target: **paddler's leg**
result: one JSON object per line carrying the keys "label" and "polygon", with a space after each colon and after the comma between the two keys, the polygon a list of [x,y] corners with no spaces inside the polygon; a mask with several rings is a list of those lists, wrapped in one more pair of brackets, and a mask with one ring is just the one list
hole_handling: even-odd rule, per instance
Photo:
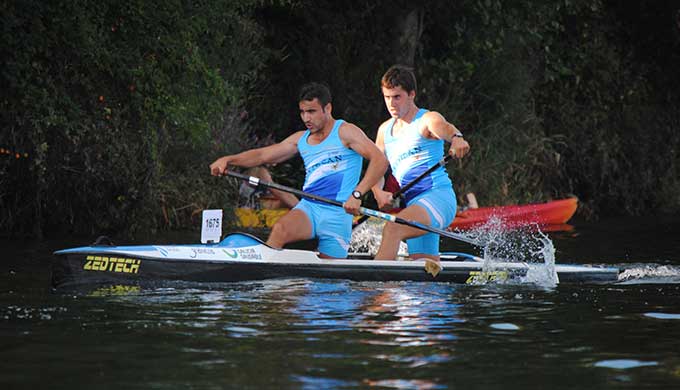
{"label": "paddler's leg", "polygon": [[[435,277],[441,269],[439,257],[439,235],[406,226],[390,223],[385,226],[380,248],[375,259],[392,259],[396,257],[400,240],[407,240],[410,259],[426,259],[425,269]],[[456,207],[456,199],[452,189],[446,188],[427,191],[409,202],[409,206],[397,215],[402,218],[439,228],[444,228],[450,224],[455,217]]]}
{"label": "paddler's leg", "polygon": [[301,210],[296,208],[287,213],[276,222],[273,227],[266,243],[270,246],[276,248],[281,248],[288,243],[310,239],[313,237],[313,226],[307,214]]}
{"label": "paddler's leg", "polygon": [[[407,239],[424,235],[426,231],[395,223],[389,222],[385,224],[379,249],[375,257],[376,260],[391,260],[396,259],[400,242]],[[412,205],[398,212],[397,216],[404,219],[430,225],[430,219],[427,211],[422,207],[418,205]]]}
{"label": "paddler's leg", "polygon": [[[428,215],[429,225],[441,229],[446,228],[454,220],[457,207],[455,194],[451,188],[445,188],[431,190],[421,195],[412,201],[411,205],[418,205],[422,207]],[[442,269],[439,254],[439,244],[440,236],[433,233],[428,233],[418,237],[409,239],[408,238],[407,243],[411,259],[425,259],[425,270],[435,278]]]}
{"label": "paddler's leg", "polygon": [[[415,260],[425,260],[424,270],[435,278],[442,269],[439,253],[439,235],[430,232],[406,239],[410,259]],[[429,225],[439,225],[436,223],[432,224],[433,216],[429,209],[420,206],[428,217],[424,218],[428,222],[420,222]],[[418,207],[416,204],[414,207]]]}

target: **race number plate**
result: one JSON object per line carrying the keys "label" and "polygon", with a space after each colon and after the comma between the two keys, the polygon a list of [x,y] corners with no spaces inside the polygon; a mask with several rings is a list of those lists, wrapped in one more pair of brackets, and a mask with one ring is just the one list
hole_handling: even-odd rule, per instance
{"label": "race number plate", "polygon": [[221,208],[220,210],[203,210],[202,215],[201,243],[207,243],[215,243],[220,241],[222,233],[222,212]]}

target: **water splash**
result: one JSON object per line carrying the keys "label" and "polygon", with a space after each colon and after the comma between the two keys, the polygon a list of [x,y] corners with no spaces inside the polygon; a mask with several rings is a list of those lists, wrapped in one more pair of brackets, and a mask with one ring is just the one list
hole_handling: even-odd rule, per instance
{"label": "water splash", "polygon": [[[560,282],[555,267],[555,248],[551,239],[536,225],[518,229],[508,229],[503,220],[493,216],[487,223],[464,234],[482,244],[484,261],[482,274],[487,275],[493,272],[503,271],[503,263],[514,262],[525,263],[529,268],[527,274],[516,279],[500,281],[496,280],[493,282],[514,283],[530,283],[549,288],[554,287]],[[479,282],[484,284],[489,282],[488,278],[482,278]]]}
{"label": "water splash", "polygon": [[[381,240],[383,228],[386,222],[379,220],[370,219],[353,230],[350,245],[349,252],[358,253],[367,253],[373,256],[378,251]],[[399,255],[407,255],[407,247],[405,243],[401,241],[399,251]]]}
{"label": "water splash", "polygon": [[[458,233],[480,243],[483,248],[483,265],[482,272],[472,280],[472,284],[505,283],[530,283],[544,287],[553,288],[560,282],[555,267],[555,248],[551,239],[535,225],[519,228],[509,229],[503,220],[493,216],[486,224],[474,229]],[[379,247],[384,221],[368,220],[353,231],[351,241],[350,252],[375,254]],[[516,262],[525,263],[528,267],[528,272],[524,276],[509,280],[505,278],[489,278],[488,275],[497,275],[504,271],[503,263]],[[398,254],[407,256],[407,245],[402,241]]]}
{"label": "water splash", "polygon": [[[529,263],[529,270],[523,280],[525,282],[533,283],[548,287],[555,287],[559,282],[559,278],[555,266],[555,248],[551,239],[540,230],[536,230],[538,235],[536,238],[539,244],[537,248],[532,252],[532,256],[535,256],[538,261],[535,263]],[[540,259],[544,259],[541,264]]]}
{"label": "water splash", "polygon": [[680,283],[680,267],[676,266],[647,263],[649,264],[627,265],[625,269],[619,274],[619,282],[632,283]]}

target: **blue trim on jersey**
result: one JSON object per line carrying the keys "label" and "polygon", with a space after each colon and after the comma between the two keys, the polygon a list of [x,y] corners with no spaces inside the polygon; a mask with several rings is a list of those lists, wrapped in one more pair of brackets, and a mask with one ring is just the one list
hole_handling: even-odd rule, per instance
{"label": "blue trim on jersey", "polygon": [[[308,186],[304,188],[304,192],[312,193],[326,198],[330,198],[334,199],[337,197],[338,193],[337,189],[342,187],[343,180],[344,178],[344,174],[339,172],[319,179],[312,183]],[[344,199],[336,199],[339,200],[344,201],[346,198]]]}

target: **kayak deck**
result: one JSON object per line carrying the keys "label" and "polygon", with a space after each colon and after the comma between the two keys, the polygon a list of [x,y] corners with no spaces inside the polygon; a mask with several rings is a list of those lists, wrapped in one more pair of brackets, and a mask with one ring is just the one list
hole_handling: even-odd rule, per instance
{"label": "kayak deck", "polygon": [[[56,287],[72,284],[166,281],[180,281],[213,283],[280,278],[318,278],[345,279],[359,281],[426,281],[462,283],[495,282],[517,280],[542,265],[510,262],[486,264],[475,256],[464,254],[449,254],[442,262],[443,270],[435,277],[425,272],[423,260],[369,260],[365,254],[346,259],[321,259],[312,251],[271,248],[255,237],[240,233],[229,234],[220,244],[189,245],[109,246],[91,246],[57,251],[55,260],[52,264],[52,284]],[[561,283],[570,282],[600,283],[617,281],[619,270],[615,268],[593,267],[577,265],[556,265],[555,270]]]}

